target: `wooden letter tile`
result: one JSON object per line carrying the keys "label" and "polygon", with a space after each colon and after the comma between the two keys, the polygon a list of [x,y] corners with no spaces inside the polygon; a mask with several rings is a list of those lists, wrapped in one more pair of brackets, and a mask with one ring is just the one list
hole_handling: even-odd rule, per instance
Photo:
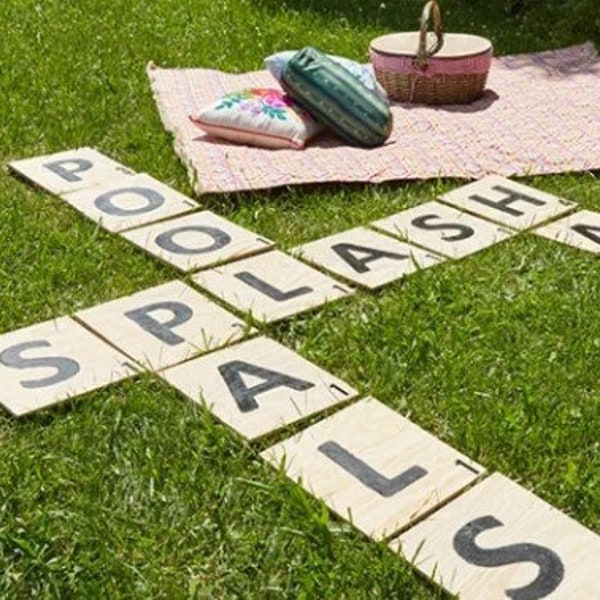
{"label": "wooden letter tile", "polygon": [[533,230],[533,233],[595,254],[600,254],[600,213],[584,210],[565,218]]}
{"label": "wooden letter tile", "polygon": [[135,374],[138,370],[124,356],[68,317],[63,317],[4,334],[0,338],[0,403],[14,415],[19,416],[35,411],[124,379]]}
{"label": "wooden letter tile", "polygon": [[231,343],[242,338],[247,328],[245,323],[182,282],[175,281],[81,311],[75,316],[99,335],[109,341],[130,357],[151,370],[158,370],[178,363],[211,350]]}
{"label": "wooden letter tile", "polygon": [[600,579],[596,570],[600,564],[600,537],[518,485],[500,474],[495,474],[484,481],[392,542],[392,548],[398,550],[424,574],[464,600],[542,599],[568,600],[600,598]]}
{"label": "wooden letter tile", "polygon": [[430,201],[373,223],[374,227],[438,253],[453,258],[461,258],[493,245],[515,234],[514,233],[496,225],[435,201]]}
{"label": "wooden letter tile", "polygon": [[140,228],[123,234],[125,238],[144,249],[151,254],[183,271],[188,272],[204,268],[222,262],[229,261],[267,250],[273,246],[273,242],[239,226],[209,211],[203,211]]}
{"label": "wooden letter tile", "polygon": [[111,232],[119,232],[185,213],[198,208],[197,203],[184,195],[146,174],[131,175],[127,180],[115,183],[103,184],[62,195],[63,199],[75,208]]}
{"label": "wooden letter tile", "polygon": [[356,527],[373,538],[380,540],[408,526],[475,481],[484,472],[483,468],[375,399],[367,398],[308,428],[291,438],[264,451],[262,457],[277,467],[285,459],[285,472],[293,480],[301,479],[301,485],[324,502],[338,515],[351,520]]}
{"label": "wooden letter tile", "polygon": [[82,189],[98,184],[116,183],[126,181],[133,174],[131,170],[93,149],[89,148],[80,148],[50,155],[40,156],[11,162],[10,167],[28,180],[54,194],[59,194]]}
{"label": "wooden letter tile", "polygon": [[342,381],[311,363],[287,348],[268,338],[260,337],[210,354],[164,371],[160,375],[194,402],[205,402],[216,417],[246,438],[252,440],[354,397],[357,392]]}
{"label": "wooden letter tile", "polygon": [[457,207],[517,230],[524,230],[571,211],[575,208],[576,204],[536,189],[496,175],[492,175],[483,179],[453,190],[441,196],[441,200]]}
{"label": "wooden letter tile", "polygon": [[250,312],[255,319],[266,322],[276,321],[319,306],[352,293],[349,289],[327,276],[297,260],[279,251],[272,251],[267,253],[198,273],[193,278],[196,283],[224,301],[240,310]]}
{"label": "wooden letter tile", "polygon": [[421,249],[365,228],[357,228],[302,245],[292,250],[295,255],[327,270],[334,274],[361,286],[371,289],[376,289],[416,271],[441,263],[445,259]]}

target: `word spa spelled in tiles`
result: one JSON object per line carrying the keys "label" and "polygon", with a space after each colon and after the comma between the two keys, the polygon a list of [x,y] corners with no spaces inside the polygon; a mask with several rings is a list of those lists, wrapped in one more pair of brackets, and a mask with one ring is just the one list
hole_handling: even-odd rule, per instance
{"label": "word spa spelled in tiles", "polygon": [[[372,223],[370,228],[356,228],[303,244],[287,254],[274,249],[274,243],[198,206],[196,202],[145,174],[137,174],[90,147],[10,163],[13,171],[57,196],[90,219],[186,274],[200,290],[176,280],[80,311],[72,315],[0,335],[0,403],[15,416],[24,415],[135,375],[141,368],[153,371],[191,400],[203,404],[217,419],[251,442],[280,429],[335,408],[340,410],[264,451],[260,455],[374,540],[394,538],[389,545],[430,579],[460,598],[531,600],[545,598],[572,600],[600,597],[600,587],[593,567],[600,563],[600,537],[499,474],[493,474],[373,398],[357,400],[357,390],[268,337],[249,337],[257,332],[250,324],[277,321],[354,294],[353,285],[373,290],[445,261],[461,259],[526,231],[596,254],[600,253],[600,213],[576,210],[576,204],[494,175],[443,194],[439,201],[428,202]],[[238,317],[200,292],[204,291],[228,304]]]}

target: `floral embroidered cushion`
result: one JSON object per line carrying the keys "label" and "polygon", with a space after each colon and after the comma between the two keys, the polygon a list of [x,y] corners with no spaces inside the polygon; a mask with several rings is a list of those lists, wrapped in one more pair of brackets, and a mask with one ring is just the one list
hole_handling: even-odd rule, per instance
{"label": "floral embroidered cushion", "polygon": [[285,148],[302,149],[308,141],[322,130],[323,126],[314,119],[309,112],[299,106],[286,94],[281,90],[266,88],[251,88],[232,92],[225,95],[216,102],[190,117],[191,121],[209,135],[242,144],[274,148]]}
{"label": "floral embroidered cushion", "polygon": [[[378,96],[383,101],[389,105],[389,101],[386,92],[376,79],[371,64],[362,64],[347,58],[335,55],[326,55],[333,61],[346,69],[367,88]],[[284,68],[297,51],[283,51],[274,54],[264,59],[265,66],[277,81],[281,83]]]}

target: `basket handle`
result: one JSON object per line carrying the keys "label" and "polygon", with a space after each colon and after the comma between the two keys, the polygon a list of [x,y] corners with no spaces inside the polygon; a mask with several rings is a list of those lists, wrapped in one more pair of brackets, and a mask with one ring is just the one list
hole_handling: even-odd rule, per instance
{"label": "basket handle", "polygon": [[[427,69],[428,64],[428,60],[442,48],[444,42],[443,33],[443,26],[440,7],[437,0],[431,0],[426,3],[423,9],[421,17],[419,41],[419,46],[414,63],[422,70]],[[430,17],[433,17],[434,31],[436,38],[436,42],[431,48],[427,49],[427,33]]]}

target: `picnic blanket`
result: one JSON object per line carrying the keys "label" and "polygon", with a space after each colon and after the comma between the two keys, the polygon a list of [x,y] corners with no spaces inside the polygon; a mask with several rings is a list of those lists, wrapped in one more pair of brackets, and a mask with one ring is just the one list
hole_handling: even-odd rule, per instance
{"label": "picnic blanket", "polygon": [[474,104],[435,107],[397,103],[393,105],[394,129],[385,146],[369,149],[348,146],[332,135],[320,137],[303,150],[275,150],[236,145],[207,136],[189,121],[189,116],[227,92],[247,87],[273,87],[278,85],[267,71],[233,74],[207,69],[166,69],[151,65],[148,70],[151,86],[164,126],[173,134],[175,150],[187,167],[196,193],[230,192],[316,182],[378,182],[401,179],[423,179],[443,176],[477,179],[491,173],[510,176],[600,169],[600,61],[592,42],[581,45],[540,53],[499,57],[493,60],[484,96]]}

